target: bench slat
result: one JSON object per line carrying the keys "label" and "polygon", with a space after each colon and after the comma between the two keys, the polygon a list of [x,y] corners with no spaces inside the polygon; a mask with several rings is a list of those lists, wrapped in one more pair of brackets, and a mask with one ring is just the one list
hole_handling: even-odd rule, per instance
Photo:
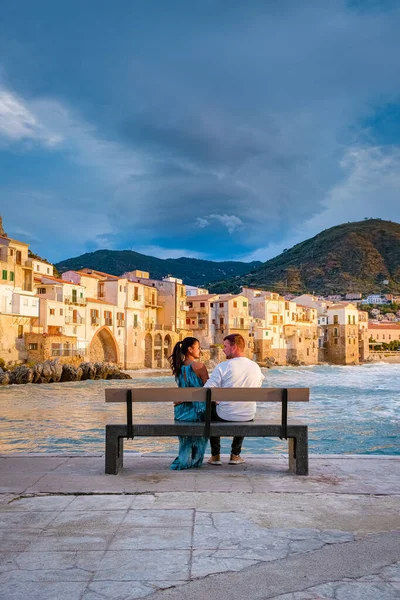
{"label": "bench slat", "polygon": [[[133,387],[129,388],[111,388],[105,390],[106,402],[121,403],[126,403],[128,389],[132,389],[132,402],[191,402],[196,401],[200,402],[206,400],[206,388],[138,388]],[[211,388],[212,400],[219,402],[222,401],[239,402],[281,402],[282,398],[282,388]],[[309,402],[309,388],[288,388],[288,402]]]}

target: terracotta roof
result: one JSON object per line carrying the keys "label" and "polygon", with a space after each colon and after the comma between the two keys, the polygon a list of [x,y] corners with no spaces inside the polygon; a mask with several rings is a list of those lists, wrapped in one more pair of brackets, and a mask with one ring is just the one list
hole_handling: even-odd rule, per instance
{"label": "terracotta roof", "polygon": [[42,277],[41,281],[43,282],[43,279],[49,279],[52,281],[53,281],[64,284],[75,285],[74,282],[71,282],[63,279],[48,275],[42,275]]}
{"label": "terracotta roof", "polygon": [[201,301],[210,299],[218,296],[218,294],[203,294],[201,295],[187,296],[186,299],[187,302],[194,301]]}
{"label": "terracotta roof", "polygon": [[[93,269],[89,269],[85,268],[80,270],[79,269],[78,273],[88,274],[92,274],[93,273],[107,278],[117,280],[121,278],[117,276],[116,276]],[[92,273],[88,273],[89,270]]]}
{"label": "terracotta roof", "polygon": [[348,307],[349,305],[353,305],[354,309],[357,309],[357,307],[352,304],[354,303],[350,302],[344,303],[342,302],[340,303],[333,304],[328,307],[329,309],[344,308]]}
{"label": "terracotta roof", "polygon": [[117,306],[112,303],[104,300],[93,298],[86,298],[86,302],[89,303],[96,303],[103,304],[111,306]]}
{"label": "terracotta roof", "polygon": [[90,278],[96,279],[97,281],[103,276],[98,276],[88,273],[84,273],[80,271],[73,271],[76,272],[78,275],[83,276]]}
{"label": "terracotta roof", "polygon": [[400,331],[400,323],[396,323],[386,322],[384,323],[378,323],[380,324],[373,323],[369,323],[368,325],[368,329],[392,329]]}

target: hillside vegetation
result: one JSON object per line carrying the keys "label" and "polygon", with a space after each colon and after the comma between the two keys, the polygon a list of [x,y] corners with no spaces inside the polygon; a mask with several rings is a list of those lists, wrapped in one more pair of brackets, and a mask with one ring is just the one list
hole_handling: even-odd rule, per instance
{"label": "hillside vegetation", "polygon": [[119,251],[99,250],[94,252],[85,254],[59,262],[55,265],[60,273],[70,270],[77,270],[87,267],[114,275],[120,275],[125,272],[137,269],[149,272],[151,278],[160,279],[168,275],[183,279],[184,283],[189,285],[206,286],[209,282],[243,275],[262,263],[258,261],[250,263],[232,261],[216,262],[191,258],[164,259],[148,256],[129,250]]}
{"label": "hillside vegetation", "polygon": [[[222,280],[210,286],[210,291],[238,292],[242,286],[256,287],[286,293],[300,294],[306,292],[312,292],[323,295],[338,293],[360,292],[364,294],[379,292],[400,294],[400,224],[378,219],[369,219],[359,222],[348,223],[330,228],[282,253],[278,256],[264,263],[246,275]],[[387,280],[387,284],[382,283]]]}

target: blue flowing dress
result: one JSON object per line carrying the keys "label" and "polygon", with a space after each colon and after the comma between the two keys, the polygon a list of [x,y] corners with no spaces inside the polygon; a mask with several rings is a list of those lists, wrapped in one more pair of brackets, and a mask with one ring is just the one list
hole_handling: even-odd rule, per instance
{"label": "blue flowing dress", "polygon": [[[179,455],[169,467],[174,470],[182,470],[192,468],[200,468],[202,465],[206,446],[208,441],[206,438],[190,436],[179,436]],[[174,407],[174,420],[181,421],[197,422],[204,421],[205,415],[205,402],[185,402]],[[202,381],[193,370],[191,365],[182,366],[179,376],[176,379],[178,387],[203,387]]]}

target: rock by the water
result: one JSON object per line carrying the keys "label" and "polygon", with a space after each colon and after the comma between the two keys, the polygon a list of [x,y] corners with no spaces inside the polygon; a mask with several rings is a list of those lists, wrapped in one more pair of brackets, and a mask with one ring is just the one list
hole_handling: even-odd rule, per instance
{"label": "rock by the water", "polygon": [[93,380],[96,378],[96,369],[93,364],[94,363],[88,362],[84,362],[79,365],[82,370],[82,375],[81,379],[84,380],[90,379]]}
{"label": "rock by the water", "polygon": [[33,382],[33,369],[28,367],[24,365],[22,365],[12,370],[10,378],[10,384],[25,384]]}
{"label": "rock by the water", "polygon": [[10,382],[10,374],[7,372],[3,372],[3,370],[0,374],[0,385],[8,385]]}
{"label": "rock by the water", "polygon": [[89,362],[81,363],[78,368],[70,364],[62,364],[58,358],[54,360],[48,360],[42,363],[38,363],[31,367],[24,365],[18,366],[11,371],[6,371],[0,370],[0,385],[36,383],[50,383],[76,381],[91,379],[131,379],[131,376],[121,371],[117,365],[111,363]]}
{"label": "rock by the water", "polygon": [[64,364],[62,368],[62,374],[60,380],[62,382],[80,381],[82,377],[83,373],[83,371],[81,367],[75,367],[72,365],[68,364]]}
{"label": "rock by the water", "polygon": [[132,379],[132,377],[128,374],[121,371],[117,372],[108,374],[107,379],[107,380],[112,379]]}

